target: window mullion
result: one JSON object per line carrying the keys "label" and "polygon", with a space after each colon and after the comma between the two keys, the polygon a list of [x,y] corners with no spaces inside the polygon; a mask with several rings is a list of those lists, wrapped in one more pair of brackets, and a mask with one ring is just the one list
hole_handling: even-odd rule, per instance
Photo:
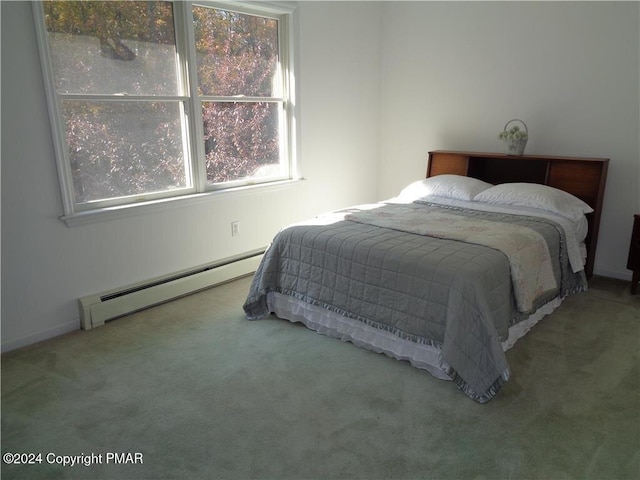
{"label": "window mullion", "polygon": [[181,43],[180,56],[185,75],[184,85],[190,98],[186,99],[186,110],[188,114],[191,161],[194,186],[197,192],[205,192],[206,180],[206,171],[203,133],[202,110],[201,101],[198,96],[197,75],[197,67],[194,30],[193,25],[192,2],[174,2],[174,6],[179,10],[180,29],[182,42]]}

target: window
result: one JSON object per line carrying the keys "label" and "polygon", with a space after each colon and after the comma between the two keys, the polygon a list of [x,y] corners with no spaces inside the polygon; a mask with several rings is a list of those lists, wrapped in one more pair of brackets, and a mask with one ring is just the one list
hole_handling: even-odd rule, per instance
{"label": "window", "polygon": [[292,55],[290,44],[292,11],[280,5],[234,2],[82,1],[45,1],[35,5],[42,57],[66,216],[173,197],[179,197],[242,186],[293,179],[295,171],[293,134]]}

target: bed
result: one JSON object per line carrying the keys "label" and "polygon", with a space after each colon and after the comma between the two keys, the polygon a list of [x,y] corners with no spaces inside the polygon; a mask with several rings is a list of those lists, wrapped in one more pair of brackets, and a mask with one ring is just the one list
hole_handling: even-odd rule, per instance
{"label": "bed", "polygon": [[482,404],[492,399],[511,376],[504,352],[545,316],[554,311],[566,296],[586,290],[593,269],[608,163],[608,159],[536,156],[510,156],[488,153],[430,151],[426,178],[411,183],[395,197],[375,204],[354,206],[286,227],[277,234],[256,271],[243,308],[248,319],[255,320],[274,316],[303,324],[315,331],[400,360],[404,360],[440,379],[453,381],[468,397]]}

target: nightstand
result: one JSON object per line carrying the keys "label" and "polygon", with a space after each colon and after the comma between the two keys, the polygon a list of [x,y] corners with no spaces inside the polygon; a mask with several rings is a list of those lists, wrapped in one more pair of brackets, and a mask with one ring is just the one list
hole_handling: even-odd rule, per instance
{"label": "nightstand", "polygon": [[631,293],[634,294],[637,292],[637,287],[640,280],[640,215],[636,214],[634,217],[634,222],[629,252],[627,268],[633,271],[633,275],[631,285]]}

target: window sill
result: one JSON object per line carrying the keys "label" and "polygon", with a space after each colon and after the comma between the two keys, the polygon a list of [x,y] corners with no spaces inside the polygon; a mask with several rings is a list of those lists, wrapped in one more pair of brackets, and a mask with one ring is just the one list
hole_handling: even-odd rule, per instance
{"label": "window sill", "polygon": [[88,224],[97,223],[158,212],[171,208],[181,208],[209,202],[222,196],[235,196],[251,194],[267,191],[276,191],[299,186],[305,178],[288,180],[264,184],[243,186],[229,189],[187,195],[144,202],[85,211],[61,216],[60,219],[70,228]]}

